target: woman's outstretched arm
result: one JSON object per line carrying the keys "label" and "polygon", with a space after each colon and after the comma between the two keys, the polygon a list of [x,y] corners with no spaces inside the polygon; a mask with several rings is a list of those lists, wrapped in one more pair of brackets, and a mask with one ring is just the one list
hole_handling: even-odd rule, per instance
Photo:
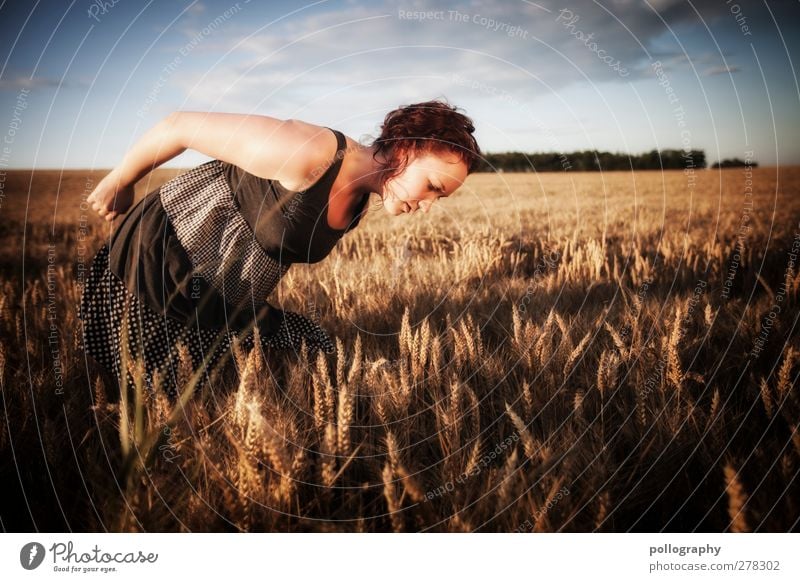
{"label": "woman's outstretched arm", "polygon": [[251,174],[268,179],[276,179],[289,188],[304,181],[312,170],[335,152],[335,138],[327,131],[298,120],[282,120],[268,116],[227,113],[192,112],[176,111],[167,116],[146,132],[125,155],[121,163],[104,178],[87,200],[94,209],[109,221],[128,210],[133,200],[133,185],[155,168],[190,148],[211,157],[240,167]]}

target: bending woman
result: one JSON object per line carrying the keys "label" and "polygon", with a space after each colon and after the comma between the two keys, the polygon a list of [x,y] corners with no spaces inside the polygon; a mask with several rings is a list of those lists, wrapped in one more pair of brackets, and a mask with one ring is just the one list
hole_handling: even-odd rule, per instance
{"label": "bending woman", "polygon": [[386,211],[393,215],[429,210],[438,198],[450,196],[476,167],[480,156],[472,121],[446,102],[437,100],[404,106],[386,115],[379,137],[367,148],[337,130],[294,119],[280,120],[267,116],[175,111],[143,135],[114,170],[102,180],[88,198],[91,207],[109,222],[126,213],[134,200],[134,184],[154,168],[190,148],[214,158],[169,181],[144,197],[124,216],[94,258],[79,305],[84,350],[119,381],[133,381],[133,359],[143,360],[146,385],[152,389],[156,372],[170,398],[184,388],[175,386],[179,344],[187,346],[194,366],[210,372],[236,338],[244,348],[253,348],[255,339],[272,348],[299,350],[303,341],[311,351],[334,352],[334,343],[321,327],[301,315],[276,308],[266,300],[292,263],[315,263],[328,256],[340,238],[359,223],[371,193],[378,193]]}

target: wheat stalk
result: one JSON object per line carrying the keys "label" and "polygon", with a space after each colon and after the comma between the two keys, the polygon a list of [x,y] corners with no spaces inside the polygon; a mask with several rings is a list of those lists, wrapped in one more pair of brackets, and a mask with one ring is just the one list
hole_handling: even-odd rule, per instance
{"label": "wheat stalk", "polygon": [[791,381],[790,377],[794,356],[794,348],[790,346],[785,352],[782,364],[779,370],[776,391],[780,398],[782,403],[789,392]]}
{"label": "wheat stalk", "polygon": [[765,410],[768,417],[771,418],[773,415],[773,405],[771,396],[770,392],[770,388],[765,378],[762,377],[760,384],[760,393]]}
{"label": "wheat stalk", "polygon": [[731,520],[728,529],[735,533],[750,532],[745,515],[745,507],[748,497],[738,477],[737,472],[730,463],[726,463],[723,469],[725,482],[725,488],[728,498],[728,513]]}
{"label": "wheat stalk", "polygon": [[527,457],[532,460],[538,457],[538,448],[537,443],[535,440],[530,434],[522,419],[516,414],[507,402],[505,401],[506,411],[522,441],[524,450]]}
{"label": "wheat stalk", "polygon": [[386,439],[386,444],[389,460],[389,464],[394,475],[396,475],[402,482],[405,490],[414,503],[421,503],[424,497],[424,493],[422,489],[410,474],[401,461],[399,449],[395,435],[392,431],[387,430]]}
{"label": "wheat stalk", "polygon": [[469,361],[469,348],[467,338],[463,338],[461,335],[461,327],[463,327],[463,320],[461,326],[449,328],[453,344],[453,364],[458,368],[465,366]]}
{"label": "wheat stalk", "polygon": [[430,369],[431,374],[438,382],[441,378],[441,374],[443,357],[440,336],[437,334],[433,339],[431,348]]}
{"label": "wheat stalk", "polygon": [[413,341],[411,330],[410,317],[410,312],[408,307],[406,307],[402,319],[400,333],[398,338],[400,351],[400,359],[408,359],[410,355],[410,351]]}
{"label": "wheat stalk", "polygon": [[[105,410],[107,406],[106,389],[100,375],[97,375],[94,383],[94,401],[93,410]],[[4,349],[0,343],[0,352]],[[2,377],[2,371],[0,371],[0,377]]]}
{"label": "wheat stalk", "polygon": [[463,384],[462,387],[470,402],[470,409],[471,429],[473,435],[480,435],[480,407],[479,409],[480,402],[472,389],[467,384]]}
{"label": "wheat stalk", "polygon": [[676,306],[675,316],[672,330],[667,341],[667,378],[671,385],[676,389],[679,402],[684,377],[681,365],[679,350],[679,344],[683,335],[681,323],[682,311],[682,307],[679,302]]}
{"label": "wheat stalk", "polygon": [[598,509],[595,518],[595,530],[600,530],[605,522],[610,504],[610,495],[608,491],[603,491],[598,497]]}
{"label": "wheat stalk", "polygon": [[500,486],[498,488],[498,504],[501,509],[506,509],[508,502],[511,497],[511,491],[516,483],[515,478],[515,473],[518,460],[518,450],[515,446],[508,456],[504,465]]}
{"label": "wheat stalk", "polygon": [[533,398],[530,389],[529,383],[524,379],[522,387],[522,392],[525,411],[527,416],[531,416],[533,409]]}
{"label": "wheat stalk", "polygon": [[244,370],[247,364],[248,355],[245,351],[241,343],[241,341],[235,334],[230,344],[234,356],[234,360],[239,374]]}
{"label": "wheat stalk", "polygon": [[610,391],[616,387],[618,375],[618,369],[620,362],[619,356],[610,350],[604,350],[601,355],[598,366],[597,379],[597,384],[601,397],[605,397]]}
{"label": "wheat stalk", "polygon": [[584,351],[591,335],[591,331],[588,331],[576,347],[571,352],[566,362],[564,369],[566,375],[568,375],[572,372],[574,364]]}
{"label": "wheat stalk", "polygon": [[585,396],[585,392],[581,389],[576,389],[573,400],[573,409],[575,414],[577,418],[581,418],[583,407],[583,403]]}
{"label": "wheat stalk", "polygon": [[641,428],[645,428],[647,425],[647,416],[646,395],[643,386],[636,382],[635,389],[636,401],[637,419]]}
{"label": "wheat stalk", "polygon": [[551,332],[555,324],[555,310],[551,309],[541,329],[533,351],[538,361],[540,366],[544,367],[552,352],[552,337]]}
{"label": "wheat stalk", "polygon": [[467,475],[471,474],[472,472],[476,470],[481,456],[481,439],[479,434],[475,437],[475,441],[471,449],[471,451],[466,463],[464,473]]}
{"label": "wheat stalk", "polygon": [[321,382],[324,387],[324,395],[320,400],[321,403],[320,410],[326,423],[330,423],[334,422],[334,389],[330,377],[328,369],[327,360],[324,354],[320,351],[317,355],[317,363],[316,368],[317,382]]}
{"label": "wheat stalk", "polygon": [[706,303],[704,310],[704,320],[707,326],[710,327],[712,326],[716,314],[711,307],[710,303]]}
{"label": "wheat stalk", "polygon": [[342,340],[337,337],[336,340],[336,351],[337,355],[336,360],[336,383],[337,387],[341,387],[345,381],[345,355],[344,346]]}
{"label": "wheat stalk", "polygon": [[338,406],[337,433],[338,450],[342,455],[347,455],[351,452],[350,429],[354,414],[354,400],[349,384],[340,385]]}
{"label": "wheat stalk", "polygon": [[321,475],[323,484],[328,487],[332,486],[336,477],[336,473],[335,469],[336,463],[337,433],[333,424],[329,423],[325,426],[323,442],[323,451],[321,467]]}
{"label": "wheat stalk", "polygon": [[458,448],[460,444],[461,409],[460,404],[461,384],[457,379],[453,378],[450,383],[449,412],[446,416],[447,420],[446,428],[447,432],[450,436],[450,441],[454,448]]}
{"label": "wheat stalk", "polygon": [[387,507],[392,526],[394,532],[398,533],[403,531],[403,521],[400,512],[400,506],[397,498],[396,487],[392,480],[393,474],[390,464],[387,462],[384,466],[382,472],[382,478],[384,485],[383,493],[387,503]]}
{"label": "wheat stalk", "polygon": [[178,393],[181,393],[190,380],[195,371],[194,367],[188,346],[183,342],[181,340],[177,347],[179,361],[177,379],[177,389]]}
{"label": "wheat stalk", "polygon": [[262,430],[262,438],[261,449],[268,459],[274,470],[279,476],[278,486],[272,489],[273,498],[279,503],[288,505],[296,484],[294,469],[294,462],[290,458],[286,449],[286,444],[285,439],[278,435],[274,427],[269,427]]}
{"label": "wheat stalk", "polygon": [[325,402],[323,388],[319,378],[312,376],[313,397],[314,426],[317,431],[321,431],[326,423]]}
{"label": "wheat stalk", "polygon": [[234,396],[234,400],[232,420],[234,426],[238,427],[240,434],[244,435],[246,430],[248,420],[250,413],[248,408],[252,401],[252,396],[255,392],[256,376],[256,354],[254,349],[247,356],[241,370],[240,380]]}
{"label": "wheat stalk", "polygon": [[561,490],[562,476],[554,479],[549,491],[542,505],[542,510],[535,515],[533,531],[543,532],[554,529],[548,525],[551,523],[548,515],[550,511],[554,506],[553,502],[555,498]]}
{"label": "wheat stalk", "polygon": [[419,356],[418,376],[415,375],[415,378],[419,378],[423,374],[429,359],[431,347],[431,325],[426,317],[422,324],[422,327],[420,331]]}
{"label": "wheat stalk", "polygon": [[791,438],[794,449],[798,456],[800,456],[800,426],[796,423],[790,424],[791,434]]}
{"label": "wheat stalk", "polygon": [[357,334],[355,342],[353,358],[350,369],[347,375],[347,383],[353,384],[360,379],[362,368],[362,344],[361,335]]}

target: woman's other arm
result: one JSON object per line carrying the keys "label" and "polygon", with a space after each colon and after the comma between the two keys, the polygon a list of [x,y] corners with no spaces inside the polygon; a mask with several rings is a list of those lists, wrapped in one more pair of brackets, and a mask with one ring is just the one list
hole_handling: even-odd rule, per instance
{"label": "woman's other arm", "polygon": [[173,130],[174,114],[171,114],[146,131],[126,154],[120,164],[102,179],[87,199],[92,208],[108,221],[127,211],[133,202],[134,194],[134,184],[153,169],[186,150],[175,138]]}

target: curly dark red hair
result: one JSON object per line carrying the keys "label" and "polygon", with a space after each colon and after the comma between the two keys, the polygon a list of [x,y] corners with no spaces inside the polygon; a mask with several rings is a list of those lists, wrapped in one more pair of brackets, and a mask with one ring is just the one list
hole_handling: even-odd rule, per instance
{"label": "curly dark red hair", "polygon": [[473,134],[475,128],[471,119],[445,100],[437,99],[403,106],[388,113],[381,127],[381,134],[374,142],[376,148],[372,158],[376,158],[379,154],[387,160],[381,179],[382,184],[399,174],[404,170],[412,157],[428,153],[451,152],[457,155],[467,165],[468,173],[474,172],[483,156]]}

